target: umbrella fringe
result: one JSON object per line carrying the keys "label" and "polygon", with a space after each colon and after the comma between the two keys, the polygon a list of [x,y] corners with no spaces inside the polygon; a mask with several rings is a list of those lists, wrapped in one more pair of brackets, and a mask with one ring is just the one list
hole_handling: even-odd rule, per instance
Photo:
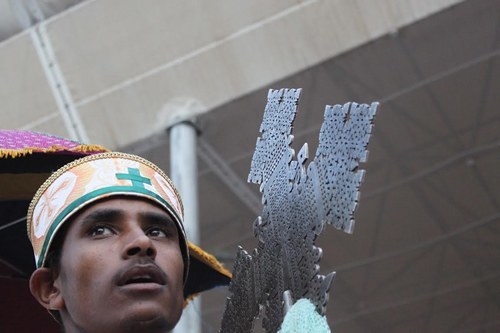
{"label": "umbrella fringe", "polygon": [[217,259],[216,257],[206,252],[199,247],[190,242],[189,243],[189,251],[190,256],[196,257],[200,261],[206,264],[218,272],[232,279],[232,273],[224,267]]}
{"label": "umbrella fringe", "polygon": [[80,145],[71,148],[58,145],[56,145],[46,148],[33,147],[29,147],[18,149],[0,149],[0,158],[14,158],[21,157],[35,153],[46,153],[65,152],[63,151],[72,152],[86,153],[99,152],[108,152],[109,150],[99,145]]}

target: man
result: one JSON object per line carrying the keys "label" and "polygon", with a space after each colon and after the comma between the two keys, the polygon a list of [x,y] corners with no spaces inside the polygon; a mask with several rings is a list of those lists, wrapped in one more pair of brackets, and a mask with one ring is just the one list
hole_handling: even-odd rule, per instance
{"label": "man", "polygon": [[[219,284],[227,283],[229,274],[215,259],[188,242],[183,227],[183,209],[180,197],[170,180],[157,166],[137,156],[120,153],[104,153],[89,156],[72,162],[55,172],[40,188],[31,203],[28,212],[28,234],[33,246],[37,268],[30,278],[30,288],[33,295],[64,327],[65,332],[104,332],[108,333],[143,332],[168,332],[175,326],[181,315],[185,296]],[[197,281],[188,281],[189,271],[192,275]]]}

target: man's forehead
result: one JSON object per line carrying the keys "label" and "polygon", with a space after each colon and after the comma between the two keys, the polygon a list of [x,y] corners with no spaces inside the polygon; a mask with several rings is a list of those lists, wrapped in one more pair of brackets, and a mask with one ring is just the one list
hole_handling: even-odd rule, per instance
{"label": "man's forehead", "polygon": [[154,201],[142,197],[134,196],[117,196],[113,197],[105,198],[89,204],[78,212],[78,216],[84,217],[90,214],[101,213],[112,213],[125,215],[128,214],[139,214],[143,215],[148,214],[154,214],[165,218],[171,221],[174,221],[170,213]]}

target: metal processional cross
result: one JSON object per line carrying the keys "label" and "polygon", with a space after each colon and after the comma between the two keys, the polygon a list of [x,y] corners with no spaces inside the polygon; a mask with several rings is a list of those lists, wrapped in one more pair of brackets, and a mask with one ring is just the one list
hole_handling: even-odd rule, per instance
{"label": "metal processional cross", "polygon": [[371,105],[351,103],[326,107],[319,137],[319,145],[313,160],[307,165],[308,147],[305,143],[295,158],[291,144],[294,138],[291,134],[301,90],[297,89],[269,90],[264,116],[252,161],[248,181],[259,184],[264,206],[262,214],[254,223],[254,233],[259,243],[250,255],[240,247],[238,251],[221,328],[222,333],[239,333],[252,332],[256,317],[263,311],[263,327],[266,332],[278,332],[284,317],[284,294],[287,302],[307,298],[316,306],[316,310],[321,316],[325,314],[329,291],[335,272],[326,276],[319,274],[319,263],[323,251],[315,245],[315,240],[327,223],[348,233],[353,233],[354,222],[353,215],[359,196],[359,188],[365,171],[358,169],[359,163],[367,160],[367,145],[371,134],[377,103]]}

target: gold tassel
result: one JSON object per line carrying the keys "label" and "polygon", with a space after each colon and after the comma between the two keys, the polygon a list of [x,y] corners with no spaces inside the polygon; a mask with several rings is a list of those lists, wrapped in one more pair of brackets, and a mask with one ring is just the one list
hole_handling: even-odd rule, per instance
{"label": "gold tassel", "polygon": [[208,265],[215,270],[220,273],[232,279],[232,273],[226,269],[214,256],[204,251],[199,247],[188,241],[189,252],[190,250],[190,255],[195,257],[199,260]]}
{"label": "gold tassel", "polygon": [[194,294],[189,295],[185,300],[184,298],[183,307],[184,308],[188,305],[190,301],[197,297],[200,294],[198,293]]}
{"label": "gold tassel", "polygon": [[33,149],[28,148],[25,148],[21,149],[0,149],[0,158],[10,158],[8,157],[15,158],[20,156],[24,156],[33,153]]}
{"label": "gold tassel", "polygon": [[45,153],[64,152],[64,151],[85,153],[100,152],[109,152],[109,150],[99,145],[79,145],[73,148],[68,148],[63,146],[56,145],[46,148],[30,147],[18,149],[0,149],[0,158],[12,158],[23,157],[35,153]]}

